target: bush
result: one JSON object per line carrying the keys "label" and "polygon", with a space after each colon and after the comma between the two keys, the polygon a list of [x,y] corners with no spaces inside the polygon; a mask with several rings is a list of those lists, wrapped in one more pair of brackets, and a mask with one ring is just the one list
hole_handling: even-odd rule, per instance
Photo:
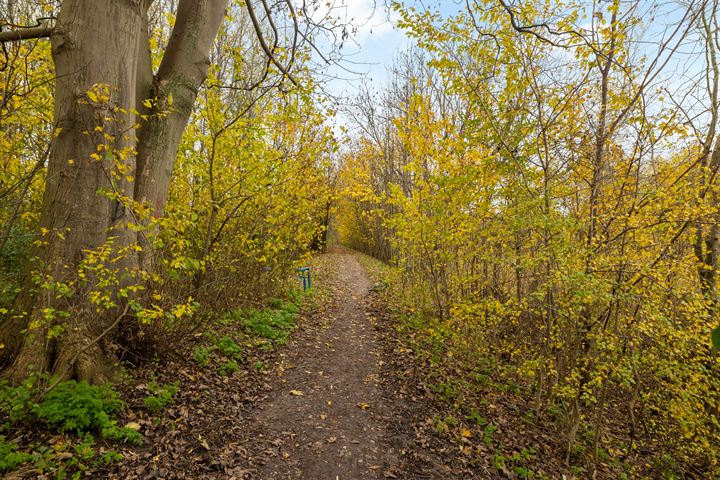
{"label": "bush", "polygon": [[83,382],[68,381],[59,384],[45,396],[44,400],[36,407],[35,413],[39,419],[44,420],[48,425],[58,428],[59,432],[73,431],[79,435],[92,430],[99,430],[109,425],[111,415],[121,410],[124,405],[115,391],[108,385],[96,386]]}
{"label": "bush", "polygon": [[36,384],[36,378],[31,377],[17,387],[2,386],[0,390],[0,412],[6,413],[12,422],[27,422],[40,421],[62,433],[71,432],[80,435],[98,431],[103,438],[134,444],[142,444],[142,436],[137,432],[124,427],[118,427],[112,417],[124,407],[124,403],[110,385],[95,386],[84,382],[68,381],[59,383],[47,393],[42,392]]}
{"label": "bush", "polygon": [[35,402],[39,394],[39,389],[36,384],[37,377],[31,376],[26,379],[17,387],[11,387],[4,383],[0,383],[0,413],[4,413],[13,422],[24,421],[28,419],[32,412],[37,406]]}

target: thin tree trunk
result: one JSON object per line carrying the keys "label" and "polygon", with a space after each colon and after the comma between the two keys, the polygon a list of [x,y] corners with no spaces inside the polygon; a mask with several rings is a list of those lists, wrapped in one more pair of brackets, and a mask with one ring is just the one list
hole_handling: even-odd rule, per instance
{"label": "thin tree trunk", "polygon": [[[151,91],[145,93],[145,97],[153,100],[152,114],[146,122],[142,124],[138,134],[138,144],[137,177],[134,194],[135,200],[143,203],[150,208],[151,216],[157,219],[163,215],[178,146],[186,126],[200,87],[206,78],[209,65],[209,53],[224,16],[228,0],[182,0],[179,5],[176,22],[165,54],[158,71],[153,80]],[[144,266],[149,266],[152,258],[144,254]],[[144,251],[148,250],[147,242],[141,241]],[[146,70],[138,73],[147,77]]]}

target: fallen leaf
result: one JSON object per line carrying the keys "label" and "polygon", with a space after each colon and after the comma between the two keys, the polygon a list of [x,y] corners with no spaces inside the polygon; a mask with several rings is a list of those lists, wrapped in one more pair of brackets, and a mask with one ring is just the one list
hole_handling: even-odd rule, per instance
{"label": "fallen leaf", "polygon": [[139,423],[135,422],[128,422],[125,426],[125,428],[127,428],[131,430],[138,431],[141,429],[141,425]]}
{"label": "fallen leaf", "polygon": [[302,396],[304,395],[302,391],[296,390],[290,390],[289,394],[296,396]]}
{"label": "fallen leaf", "polygon": [[369,408],[369,404],[362,402],[361,402],[357,404],[357,408],[358,407],[363,410],[367,409]]}

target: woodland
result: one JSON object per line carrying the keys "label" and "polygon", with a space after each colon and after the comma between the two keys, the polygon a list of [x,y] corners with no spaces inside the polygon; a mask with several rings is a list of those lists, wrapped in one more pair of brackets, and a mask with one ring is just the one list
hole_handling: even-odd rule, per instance
{"label": "woodland", "polygon": [[[366,82],[345,55],[357,35],[359,20],[345,15],[350,0],[1,0],[0,9],[0,472],[6,478],[418,479],[423,478],[720,479],[720,0],[560,0],[376,1],[373,7],[408,38],[408,47],[396,53],[384,81]],[[342,96],[330,88],[328,70],[352,77],[354,93]],[[313,288],[303,289],[297,269],[310,266]]]}

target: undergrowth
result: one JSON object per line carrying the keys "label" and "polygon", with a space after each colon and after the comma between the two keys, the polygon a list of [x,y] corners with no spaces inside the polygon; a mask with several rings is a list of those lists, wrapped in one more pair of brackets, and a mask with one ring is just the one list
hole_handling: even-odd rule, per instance
{"label": "undergrowth", "polygon": [[174,382],[171,384],[160,385],[153,381],[149,383],[147,387],[151,394],[147,396],[143,399],[143,403],[146,409],[152,413],[157,413],[161,411],[172,402],[173,398],[178,392],[180,389],[180,385],[179,381]]}
{"label": "undergrowth", "polygon": [[[52,378],[32,376],[16,387],[0,382],[0,474],[15,471],[44,475],[61,480],[68,478],[79,479],[88,472],[123,458],[119,453],[96,445],[96,439],[132,445],[142,445],[143,439],[136,421],[120,427],[115,417],[125,408],[125,404],[111,385],[91,385],[86,382],[69,381],[57,382]],[[264,361],[249,357],[254,349],[269,350],[286,343],[296,325],[301,303],[308,298],[308,292],[291,291],[284,299],[271,298],[264,309],[252,308],[238,308],[221,315],[213,328],[203,333],[201,344],[194,349],[192,356],[203,367],[213,366],[220,375],[231,375],[244,367],[260,370],[267,368]],[[160,383],[154,379],[147,383],[148,395],[142,399],[143,407],[152,415],[158,415],[172,403],[180,390],[180,382]],[[17,435],[18,431],[31,429],[41,434],[31,441]]]}
{"label": "undergrowth", "polygon": [[205,341],[194,349],[193,356],[200,366],[207,367],[214,365],[219,374],[230,375],[240,370],[241,362],[249,360],[248,355],[253,349],[270,350],[286,343],[295,327],[301,304],[309,297],[310,291],[306,292],[291,290],[286,299],[270,298],[265,308],[238,308],[227,312],[218,321],[216,327],[204,334]]}
{"label": "undergrowth", "polygon": [[[115,390],[109,385],[97,386],[71,380],[57,383],[36,377],[30,377],[15,388],[5,384],[0,385],[0,414],[9,420],[0,426],[0,472],[9,472],[27,464],[38,473],[54,472],[57,479],[67,478],[69,474],[78,479],[82,472],[93,467],[123,458],[113,451],[98,454],[93,447],[96,435],[107,440],[139,446],[143,441],[141,433],[129,428],[118,426],[114,416],[124,408],[124,404]],[[51,446],[37,443],[22,448],[3,434],[11,432],[11,426],[20,424],[44,426],[48,431],[69,434]],[[53,386],[47,391],[47,385]]]}
{"label": "undergrowth", "polygon": [[374,283],[373,290],[383,297],[393,320],[394,328],[403,345],[400,349],[412,353],[419,364],[423,366],[422,372],[430,394],[451,413],[434,417],[433,423],[436,433],[457,438],[461,446],[467,443],[467,437],[471,436],[484,448],[476,453],[466,447],[471,462],[481,461],[490,451],[490,463],[500,474],[515,478],[548,478],[534,469],[536,446],[530,442],[525,446],[505,446],[497,436],[498,427],[492,411],[488,411],[487,393],[523,395],[520,386],[505,375],[494,357],[475,355],[468,346],[468,342],[454,327],[453,323],[428,316],[403,303],[403,296],[392,268],[374,258],[361,254],[358,259],[368,272]]}

